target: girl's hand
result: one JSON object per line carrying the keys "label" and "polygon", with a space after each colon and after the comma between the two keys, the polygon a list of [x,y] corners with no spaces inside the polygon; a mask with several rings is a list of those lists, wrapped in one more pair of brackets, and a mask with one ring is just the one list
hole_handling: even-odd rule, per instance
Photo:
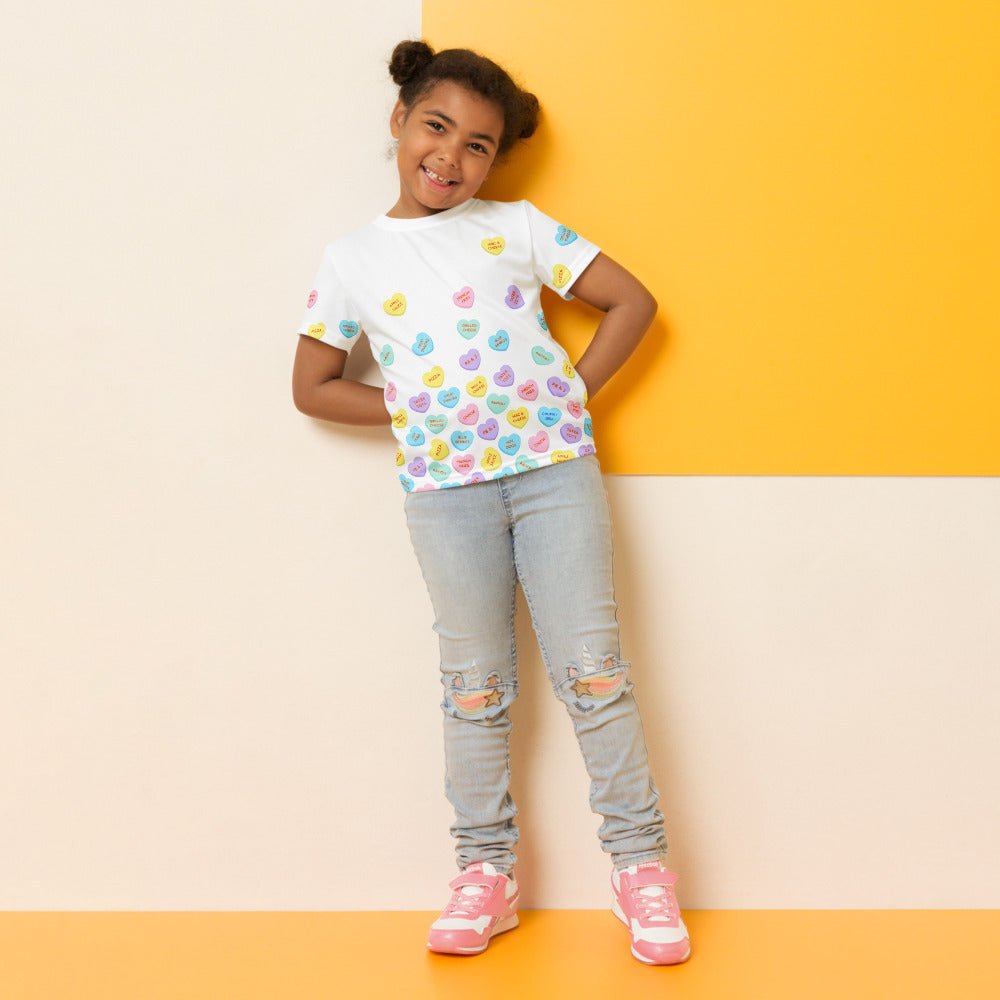
{"label": "girl's hand", "polygon": [[656,300],[640,280],[601,251],[571,285],[571,293],[577,298],[606,313],[597,328],[590,344],[574,367],[587,387],[588,403],[629,357],[651,324],[658,308]]}
{"label": "girl's hand", "polygon": [[359,425],[389,424],[390,418],[385,406],[383,389],[356,381],[341,378],[349,353],[306,335],[299,335],[292,379],[293,400],[296,408],[310,416],[331,421]]}

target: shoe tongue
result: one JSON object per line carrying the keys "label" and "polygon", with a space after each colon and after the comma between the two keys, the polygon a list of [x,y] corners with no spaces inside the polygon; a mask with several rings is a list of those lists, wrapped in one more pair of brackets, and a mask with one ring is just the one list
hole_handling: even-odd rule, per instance
{"label": "shoe tongue", "polygon": [[467,873],[480,873],[490,875],[497,875],[498,871],[492,863],[488,862],[477,862],[468,866],[464,871]]}
{"label": "shoe tongue", "polygon": [[[645,896],[658,896],[664,894],[666,890],[663,886],[657,885],[641,887],[638,891]],[[661,866],[659,862],[655,861],[641,863],[636,866],[636,872],[647,870],[660,870]]]}
{"label": "shoe tongue", "polygon": [[[493,864],[488,862],[473,863],[465,869],[465,873],[479,873],[487,875],[498,875],[497,870]],[[474,896],[478,895],[486,890],[481,886],[467,885],[460,888],[462,895]]]}

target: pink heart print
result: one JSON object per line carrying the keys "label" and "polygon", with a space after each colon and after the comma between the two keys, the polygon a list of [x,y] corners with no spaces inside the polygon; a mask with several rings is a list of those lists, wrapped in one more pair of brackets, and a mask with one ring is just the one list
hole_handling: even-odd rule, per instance
{"label": "pink heart print", "polygon": [[544,431],[540,431],[528,439],[528,444],[530,449],[536,452],[543,452],[548,449],[549,441],[548,434]]}
{"label": "pink heart print", "polygon": [[475,299],[475,294],[473,289],[469,286],[464,286],[453,295],[453,302],[461,308],[471,308]]}

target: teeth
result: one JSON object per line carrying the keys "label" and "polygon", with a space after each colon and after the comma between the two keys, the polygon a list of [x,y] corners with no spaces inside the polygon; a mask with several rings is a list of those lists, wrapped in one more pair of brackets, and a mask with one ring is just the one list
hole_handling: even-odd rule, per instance
{"label": "teeth", "polygon": [[454,182],[433,172],[429,168],[423,167],[423,168],[427,174],[437,181],[442,184],[447,183],[449,184]]}

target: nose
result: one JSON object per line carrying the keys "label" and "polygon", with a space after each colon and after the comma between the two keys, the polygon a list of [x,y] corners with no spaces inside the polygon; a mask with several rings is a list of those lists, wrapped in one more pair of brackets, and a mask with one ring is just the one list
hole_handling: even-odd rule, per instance
{"label": "nose", "polygon": [[450,136],[442,137],[437,156],[440,163],[449,167],[453,167],[457,166],[459,159],[458,150],[459,152],[460,140],[456,137]]}

